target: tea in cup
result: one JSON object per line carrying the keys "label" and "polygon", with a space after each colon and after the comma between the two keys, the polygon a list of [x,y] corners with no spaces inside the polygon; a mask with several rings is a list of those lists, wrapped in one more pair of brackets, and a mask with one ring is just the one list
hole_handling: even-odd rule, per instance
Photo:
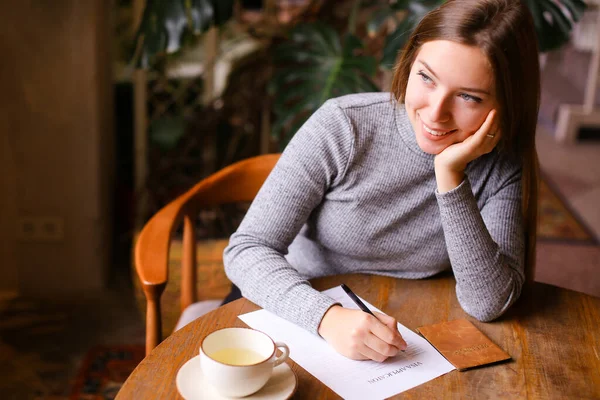
{"label": "tea in cup", "polygon": [[[257,330],[246,328],[225,328],[214,332],[204,338],[200,347],[200,363],[202,372],[207,380],[222,395],[232,397],[242,397],[255,393],[265,385],[273,373],[273,368],[287,360],[289,355],[289,348],[285,343],[275,342],[267,335]],[[282,355],[277,358],[277,349],[282,350]]]}

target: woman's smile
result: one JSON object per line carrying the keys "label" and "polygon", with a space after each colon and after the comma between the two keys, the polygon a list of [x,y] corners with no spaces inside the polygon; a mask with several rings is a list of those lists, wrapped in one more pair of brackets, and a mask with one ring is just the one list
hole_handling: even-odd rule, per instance
{"label": "woman's smile", "polygon": [[432,140],[437,140],[442,139],[451,134],[456,132],[458,130],[456,129],[445,129],[433,128],[428,125],[422,121],[419,114],[417,112],[417,118],[421,121],[422,129],[426,132],[433,136]]}

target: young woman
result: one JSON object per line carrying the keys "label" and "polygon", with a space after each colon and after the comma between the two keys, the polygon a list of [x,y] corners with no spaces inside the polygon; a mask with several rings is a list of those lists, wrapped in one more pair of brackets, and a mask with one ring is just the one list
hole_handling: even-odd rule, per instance
{"label": "young woman", "polygon": [[311,287],[306,279],[318,276],[348,273],[371,273],[410,279],[425,278],[451,268],[455,276],[458,301],[467,313],[484,322],[497,318],[517,300],[535,255],[535,234],[537,167],[535,132],[540,88],[537,42],[531,15],[521,0],[450,0],[423,18],[398,58],[391,92],[350,95],[327,101],[297,132],[259,193],[224,254],[226,273],[248,299],[324,338],[340,353],[350,358],[382,361],[406,347],[393,318],[379,314],[380,320],[360,311],[346,309]]}

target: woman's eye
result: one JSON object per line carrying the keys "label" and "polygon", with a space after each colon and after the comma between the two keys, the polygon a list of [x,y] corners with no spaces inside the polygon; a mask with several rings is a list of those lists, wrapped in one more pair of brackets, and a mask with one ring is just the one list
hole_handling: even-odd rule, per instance
{"label": "woman's eye", "polygon": [[460,97],[466,101],[471,102],[481,103],[482,101],[482,99],[465,93],[462,93],[458,96]]}
{"label": "woman's eye", "polygon": [[423,72],[421,71],[417,73],[425,83],[431,83],[432,81],[432,79],[427,75]]}

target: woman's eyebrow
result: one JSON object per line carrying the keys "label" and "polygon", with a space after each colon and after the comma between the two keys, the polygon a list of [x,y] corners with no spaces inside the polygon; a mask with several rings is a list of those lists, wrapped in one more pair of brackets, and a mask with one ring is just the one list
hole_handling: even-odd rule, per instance
{"label": "woman's eyebrow", "polygon": [[[482,93],[482,94],[491,95],[489,91],[482,89],[478,88],[474,88],[462,87],[459,89],[461,90],[469,92]],[[416,60],[420,63],[437,79],[439,80],[439,78],[431,68],[426,62],[421,60]]]}

